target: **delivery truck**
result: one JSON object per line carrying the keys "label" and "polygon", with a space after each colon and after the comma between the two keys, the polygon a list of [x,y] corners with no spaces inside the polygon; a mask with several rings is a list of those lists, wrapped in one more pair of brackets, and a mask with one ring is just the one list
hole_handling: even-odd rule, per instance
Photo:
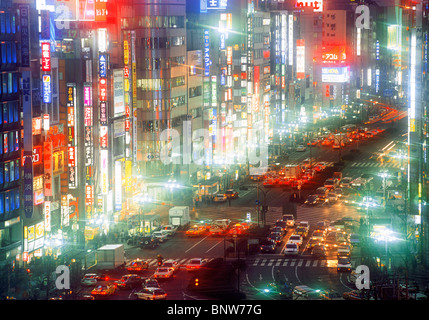
{"label": "delivery truck", "polygon": [[100,247],[96,251],[96,263],[91,269],[101,272],[112,271],[118,271],[124,267],[126,262],[125,259],[125,252],[123,244],[111,244]]}
{"label": "delivery truck", "polygon": [[178,206],[171,208],[169,211],[169,224],[175,226],[179,228],[184,228],[189,225],[190,221],[189,208],[188,206]]}
{"label": "delivery truck", "polygon": [[302,173],[302,169],[300,165],[285,165],[284,170],[284,178],[293,179],[298,179],[301,177]]}

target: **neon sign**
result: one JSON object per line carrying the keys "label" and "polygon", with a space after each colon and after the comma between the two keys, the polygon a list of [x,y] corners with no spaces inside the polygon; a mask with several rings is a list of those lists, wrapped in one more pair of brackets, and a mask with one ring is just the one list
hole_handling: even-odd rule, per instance
{"label": "neon sign", "polygon": [[315,1],[296,1],[296,5],[294,5],[298,8],[313,8],[313,12],[322,12],[323,10],[323,0],[319,0]]}

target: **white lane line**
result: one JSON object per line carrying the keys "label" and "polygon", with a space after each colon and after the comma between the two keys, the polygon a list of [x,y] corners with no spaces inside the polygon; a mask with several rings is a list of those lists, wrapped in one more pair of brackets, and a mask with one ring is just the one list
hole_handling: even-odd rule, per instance
{"label": "white lane line", "polygon": [[209,236],[207,236],[205,237],[199,241],[187,250],[186,249],[185,253],[191,250],[192,249],[207,238]]}
{"label": "white lane line", "polygon": [[218,242],[209,249],[205,252],[207,253],[219,244],[224,240],[221,240]]}

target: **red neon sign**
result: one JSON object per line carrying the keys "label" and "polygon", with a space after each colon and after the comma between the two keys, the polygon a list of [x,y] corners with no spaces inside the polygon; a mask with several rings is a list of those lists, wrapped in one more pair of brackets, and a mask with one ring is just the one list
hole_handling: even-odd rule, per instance
{"label": "red neon sign", "polygon": [[42,59],[42,71],[51,71],[51,64],[50,47],[50,43],[48,42],[43,42],[41,43]]}

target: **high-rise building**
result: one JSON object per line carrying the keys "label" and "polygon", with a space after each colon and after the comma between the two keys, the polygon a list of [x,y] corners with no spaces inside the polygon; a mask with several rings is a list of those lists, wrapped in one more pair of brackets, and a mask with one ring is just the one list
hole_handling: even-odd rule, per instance
{"label": "high-rise building", "polygon": [[182,0],[178,1],[169,0],[162,3],[155,1],[125,1],[126,5],[119,16],[122,30],[135,30],[136,44],[136,69],[137,77],[136,82],[137,98],[136,102],[137,114],[137,159],[139,171],[143,176],[163,176],[172,174],[175,170],[171,153],[163,154],[171,140],[165,130],[181,128],[183,121],[187,119],[187,97],[186,34],[185,30],[186,8],[186,1]]}
{"label": "high-rise building", "polygon": [[[0,267],[11,266],[20,259],[22,241],[22,212],[21,165],[22,147],[21,114],[22,108],[20,96],[22,92],[20,86],[21,79],[19,69],[20,64],[18,50],[20,41],[18,21],[19,13],[16,6],[3,1],[0,7],[0,66],[1,72],[0,101],[1,105],[0,114],[0,210]],[[42,155],[36,150],[33,154],[35,158]]]}

